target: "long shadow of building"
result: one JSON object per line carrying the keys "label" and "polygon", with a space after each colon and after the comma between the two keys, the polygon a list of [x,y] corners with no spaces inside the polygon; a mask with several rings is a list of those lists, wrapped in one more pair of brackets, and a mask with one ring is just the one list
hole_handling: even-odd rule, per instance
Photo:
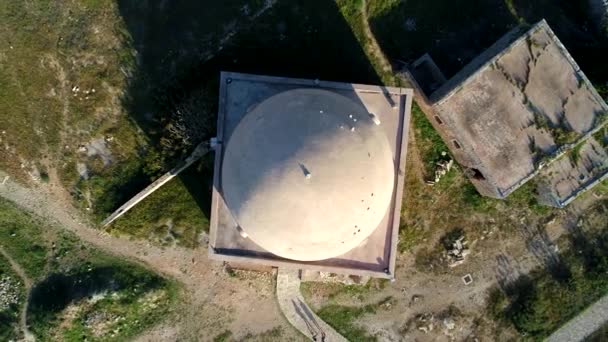
{"label": "long shadow of building", "polygon": [[[380,84],[380,80],[334,1],[326,0],[280,2],[234,0],[221,2],[213,1],[138,1],[120,0],[119,9],[128,30],[132,45],[136,52],[136,61],[124,99],[124,105],[134,121],[145,133],[154,147],[160,152],[162,166],[155,175],[140,175],[125,185],[116,207],[146,186],[149,179],[168,169],[179,159],[184,157],[193,146],[215,135],[219,75],[221,70],[273,75],[376,84]],[[212,180],[212,156],[208,157],[179,176],[203,212],[209,217]],[[183,116],[184,110],[195,114],[186,116],[185,123]],[[174,128],[179,125],[187,127],[180,130]]]}

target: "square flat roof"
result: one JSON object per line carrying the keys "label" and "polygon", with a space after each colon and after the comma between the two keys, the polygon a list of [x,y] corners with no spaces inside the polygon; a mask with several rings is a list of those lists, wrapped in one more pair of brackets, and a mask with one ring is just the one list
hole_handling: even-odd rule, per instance
{"label": "square flat roof", "polygon": [[[337,273],[388,278],[394,275],[404,179],[405,166],[410,116],[413,93],[411,89],[289,78],[264,76],[226,72],[221,72],[217,136],[219,143],[216,149],[210,227],[209,255],[211,259],[231,262],[323,271]],[[249,239],[242,237],[237,229],[238,225],[229,210],[222,196],[220,176],[223,156],[222,147],[226,145],[232,133],[240,121],[254,105],[276,94],[296,88],[318,88],[338,93],[362,104],[368,111],[377,114],[391,146],[395,168],[395,181],[391,205],[383,220],[369,238],[356,248],[339,257],[319,261],[309,262],[298,261],[282,258],[266,251]]]}
{"label": "square flat roof", "polygon": [[454,140],[450,144],[456,156],[465,155],[469,165],[463,166],[475,169],[477,174],[473,182],[479,188],[490,189],[493,197],[503,198],[537,174],[540,169],[570,148],[587,139],[605,123],[608,107],[545,21],[543,20],[525,32],[522,28],[517,28],[507,34],[431,95],[433,110]]}

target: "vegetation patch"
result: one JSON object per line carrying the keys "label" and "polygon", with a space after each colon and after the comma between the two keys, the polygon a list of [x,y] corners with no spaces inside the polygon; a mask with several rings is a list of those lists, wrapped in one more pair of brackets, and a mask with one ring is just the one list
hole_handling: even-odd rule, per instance
{"label": "vegetation patch", "polygon": [[522,210],[528,210],[538,215],[545,216],[556,210],[554,208],[540,204],[538,198],[537,182],[530,180],[521,186],[507,197],[505,201],[508,206]]}
{"label": "vegetation patch", "polygon": [[608,127],[604,127],[593,134],[593,137],[603,148],[608,149]]}
{"label": "vegetation patch", "polygon": [[568,156],[573,164],[577,165],[581,157],[580,153],[581,153],[582,148],[586,145],[586,141],[582,141],[577,144],[571,149],[568,152]]}
{"label": "vegetation patch", "polygon": [[232,336],[232,332],[229,330],[227,330],[214,337],[213,341],[216,342],[228,342]]}
{"label": "vegetation patch", "polygon": [[414,104],[411,111],[417,147],[424,164],[424,173],[425,179],[429,180],[434,179],[435,171],[439,162],[445,161],[450,159],[448,147],[417,104]]}
{"label": "vegetation patch", "polygon": [[278,326],[273,328],[259,334],[255,335],[249,333],[243,337],[242,341],[257,342],[281,342],[285,340],[283,336],[284,332],[282,326]]}
{"label": "vegetation patch", "polygon": [[0,244],[4,249],[13,259],[18,261],[28,276],[34,280],[40,278],[44,274],[48,256],[48,248],[45,237],[40,227],[41,224],[38,219],[27,213],[19,209],[12,203],[0,197]]}
{"label": "vegetation patch", "polygon": [[76,267],[68,272],[50,275],[32,289],[28,311],[28,323],[35,334],[43,340],[61,339],[70,341],[91,340],[124,339],[134,336],[165,317],[176,294],[175,285],[164,279],[138,266],[106,258],[102,258]]}
{"label": "vegetation patch", "polygon": [[[80,241],[73,235],[44,223],[40,219],[22,211],[8,201],[0,198],[0,244],[13,260],[19,264],[34,282],[27,310],[28,325],[38,339],[67,341],[124,340],[137,334],[166,317],[178,295],[179,289],[174,282],[161,277],[138,265],[106,254]],[[4,311],[0,306],[0,315],[4,315],[1,324],[10,324],[18,306],[11,304]],[[0,258],[0,283],[4,284],[4,277],[9,271],[3,258]],[[5,325],[0,325],[2,334],[7,334]],[[20,304],[23,296],[21,291],[18,295]]]}
{"label": "vegetation patch", "polygon": [[192,248],[198,246],[199,236],[202,231],[208,231],[208,220],[203,211],[209,209],[200,207],[182,179],[178,177],[172,180],[153,193],[112,224],[108,229],[109,231],[150,240],[164,246],[170,246],[177,245]]}
{"label": "vegetation patch", "polygon": [[320,318],[332,327],[349,341],[377,341],[376,337],[370,334],[363,328],[357,325],[356,321],[363,316],[369,314],[375,314],[377,310],[381,305],[390,300],[390,297],[378,303],[366,305],[361,307],[354,307],[334,305],[329,305],[325,306],[316,312]]}
{"label": "vegetation patch", "polygon": [[322,302],[331,301],[329,302],[335,303],[340,301],[356,299],[360,301],[367,299],[370,295],[378,292],[385,288],[388,282],[388,279],[382,279],[372,278],[364,285],[353,284],[349,285],[337,282],[333,283],[325,282],[302,282],[300,289],[304,297],[309,303],[313,298],[315,299],[322,298]]}
{"label": "vegetation patch", "polygon": [[606,232],[608,228],[605,218],[608,213],[607,204],[606,200],[588,212],[578,226],[569,236],[569,248],[560,255],[561,267],[568,271],[557,273],[542,269],[520,278],[513,283],[506,285],[502,290],[496,289],[490,294],[488,310],[496,319],[513,325],[519,332],[528,337],[537,340],[543,339],[595,301],[608,293],[608,255],[607,251],[608,239]]}

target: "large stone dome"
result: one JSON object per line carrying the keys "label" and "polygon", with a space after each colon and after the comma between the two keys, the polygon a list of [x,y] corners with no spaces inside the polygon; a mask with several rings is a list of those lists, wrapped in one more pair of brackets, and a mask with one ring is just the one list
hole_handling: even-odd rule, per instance
{"label": "large stone dome", "polygon": [[238,224],[255,243],[270,252],[285,258],[304,261],[320,260],[339,256],[360,245],[378,226],[390,206],[394,183],[394,164],[388,141],[381,127],[376,125],[365,108],[346,97],[330,91],[315,89],[295,89],[274,95],[259,104],[247,113],[230,136],[224,152],[221,177],[222,192],[227,205]]}

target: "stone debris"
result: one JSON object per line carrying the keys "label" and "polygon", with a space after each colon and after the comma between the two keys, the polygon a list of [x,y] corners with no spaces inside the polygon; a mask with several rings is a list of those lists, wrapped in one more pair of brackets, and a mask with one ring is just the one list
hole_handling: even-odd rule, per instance
{"label": "stone debris", "polygon": [[425,333],[427,333],[433,331],[435,324],[435,318],[433,314],[434,313],[423,313],[425,314],[420,314],[416,316],[416,328],[421,331]]}
{"label": "stone debris", "polygon": [[85,163],[81,163],[80,162],[76,163],[76,168],[78,173],[81,178],[86,180],[87,179],[89,178],[89,174],[87,165]]}
{"label": "stone debris", "polygon": [[11,305],[15,305],[18,304],[19,298],[18,292],[16,288],[20,284],[14,281],[10,276],[5,276],[0,279],[0,312],[9,309]]}
{"label": "stone debris", "polygon": [[346,285],[366,285],[371,278],[367,276],[345,275],[328,272],[316,271],[307,270],[302,272],[302,281],[313,281],[327,283],[340,283]]}
{"label": "stone debris", "polygon": [[[436,164],[435,175],[434,180],[431,180],[427,181],[428,186],[429,185],[433,185],[439,182],[452,168],[454,163],[453,159],[448,159],[450,160],[444,160],[437,163]],[[446,156],[447,154],[446,152],[442,152],[442,156]]]}
{"label": "stone debris", "polygon": [[455,267],[463,263],[464,263],[466,256],[470,254],[470,250],[467,246],[469,241],[466,241],[464,236],[457,238],[452,245],[452,249],[447,251],[447,259],[449,268]]}
{"label": "stone debris", "polygon": [[416,304],[420,302],[424,299],[424,296],[416,294],[414,294],[411,298],[409,305],[410,307],[412,304]]}
{"label": "stone debris", "polygon": [[451,317],[447,317],[443,319],[443,324],[447,330],[452,330],[456,327],[454,319],[451,318]]}
{"label": "stone debris", "polygon": [[107,142],[105,137],[103,138],[97,138],[92,140],[87,144],[85,146],[87,153],[87,157],[92,157],[99,156],[102,160],[104,166],[108,165],[113,161],[113,157],[111,151],[108,147]]}

